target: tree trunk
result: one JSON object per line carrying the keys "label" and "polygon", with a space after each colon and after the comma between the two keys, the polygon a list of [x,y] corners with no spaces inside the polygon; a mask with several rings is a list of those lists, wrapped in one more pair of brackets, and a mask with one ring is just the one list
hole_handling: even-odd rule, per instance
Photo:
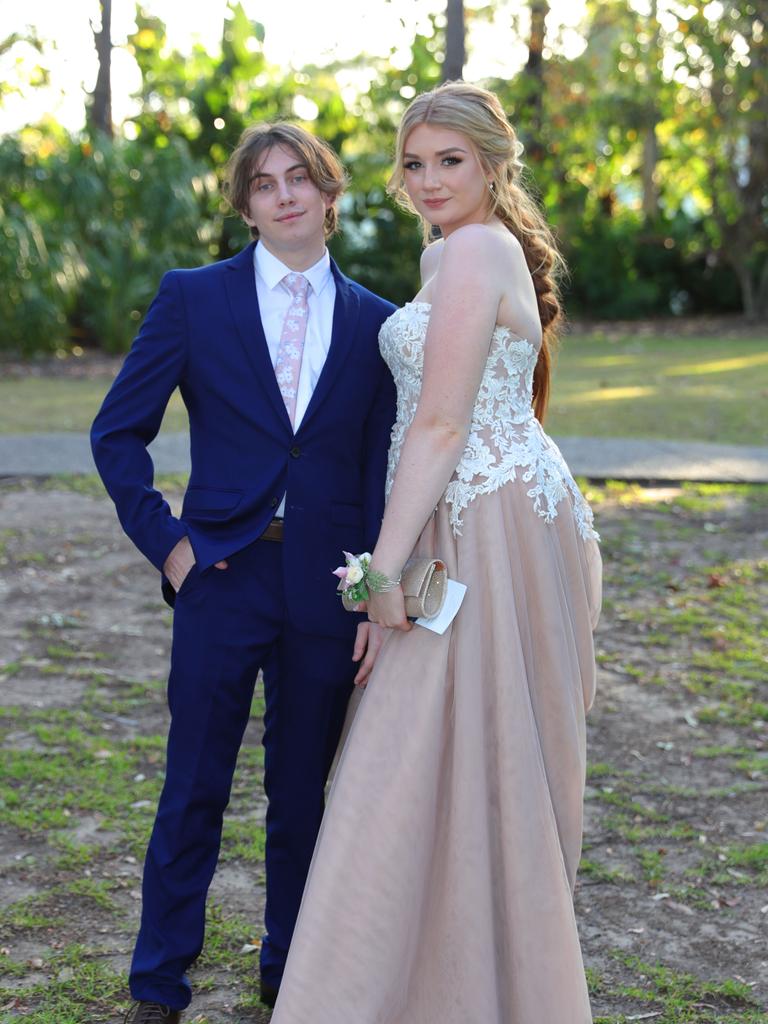
{"label": "tree trunk", "polygon": [[655,112],[654,111],[650,122],[647,126],[643,146],[642,175],[643,191],[642,206],[644,215],[647,220],[655,220],[659,213],[659,198],[656,177],[656,169],[659,157]]}
{"label": "tree trunk", "polygon": [[530,8],[531,12],[531,25],[528,52],[528,57],[526,65],[526,73],[540,79],[543,71],[543,53],[546,31],[545,21],[550,9],[547,0],[531,0]]}
{"label": "tree trunk", "polygon": [[100,0],[101,14],[101,25],[98,31],[92,27],[99,64],[96,84],[92,96],[91,121],[93,128],[112,139],[113,133],[111,102],[111,53],[112,49],[111,32],[111,14],[112,0]]}
{"label": "tree trunk", "polygon": [[551,9],[547,0],[531,0],[530,6],[531,24],[528,48],[528,56],[524,72],[528,79],[528,100],[525,106],[524,117],[524,129],[528,139],[526,145],[528,158],[533,162],[539,162],[544,156],[544,146],[542,140],[543,114],[544,70],[545,65],[543,53],[546,35],[546,19]]}
{"label": "tree trunk", "polygon": [[447,0],[446,15],[446,49],[442,72],[442,81],[458,80],[462,79],[465,60],[465,29],[463,0]]}
{"label": "tree trunk", "polygon": [[737,272],[741,290],[744,316],[748,321],[753,322],[757,321],[758,317],[757,305],[754,284],[751,271],[746,262],[740,262],[735,268]]}
{"label": "tree trunk", "polygon": [[768,257],[763,262],[762,270],[759,279],[757,306],[757,314],[759,319],[763,321],[768,320]]}
{"label": "tree trunk", "polygon": [[655,100],[655,92],[659,85],[658,63],[661,58],[660,33],[657,0],[651,0],[651,8],[649,16],[649,25],[651,32],[651,41],[648,54],[648,64],[651,69],[653,89],[648,101],[643,148],[642,171],[642,185],[643,189],[642,208],[646,220],[655,220],[659,213],[659,198],[656,171],[659,158],[658,141],[656,131],[659,115]]}

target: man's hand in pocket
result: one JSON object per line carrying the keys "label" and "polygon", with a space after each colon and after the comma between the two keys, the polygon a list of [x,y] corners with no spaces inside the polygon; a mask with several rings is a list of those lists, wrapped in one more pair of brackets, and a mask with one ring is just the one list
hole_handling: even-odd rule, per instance
{"label": "man's hand in pocket", "polygon": [[[183,537],[175,546],[168,556],[163,566],[163,572],[177,593],[181,587],[186,577],[194,565],[196,560],[191,544],[188,537]],[[228,569],[228,563],[223,560],[214,564],[217,569]]]}

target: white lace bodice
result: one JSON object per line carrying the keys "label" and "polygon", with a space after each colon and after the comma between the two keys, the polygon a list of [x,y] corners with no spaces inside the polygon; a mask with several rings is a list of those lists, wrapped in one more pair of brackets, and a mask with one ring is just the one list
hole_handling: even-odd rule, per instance
{"label": "white lace bodice", "polygon": [[[450,519],[455,536],[461,533],[462,513],[477,496],[490,493],[517,477],[519,469],[523,481],[532,485],[527,492],[538,514],[548,523],[557,516],[559,502],[570,492],[577,524],[582,537],[599,539],[593,525],[592,511],[579,490],[557,446],[544,431],[533,413],[531,402],[533,375],[538,353],[528,341],[516,338],[507,327],[497,326],[494,330],[488,357],[474,408],[470,431],[462,457],[445,491],[444,498],[450,509]],[[397,418],[392,430],[386,488],[388,499],[406,433],[415,415],[421,389],[424,344],[431,305],[424,302],[410,302],[393,313],[383,324],[379,336],[380,350],[392,373],[397,389]]]}

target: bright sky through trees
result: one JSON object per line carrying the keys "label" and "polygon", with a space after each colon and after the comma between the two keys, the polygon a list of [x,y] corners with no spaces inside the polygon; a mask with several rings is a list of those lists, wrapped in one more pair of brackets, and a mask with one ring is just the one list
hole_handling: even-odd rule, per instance
{"label": "bright sky through trees", "polygon": [[[84,124],[83,86],[89,91],[95,82],[97,63],[88,19],[98,20],[99,0],[25,0],[21,18],[16,4],[0,1],[0,40],[31,25],[45,47],[42,59],[29,45],[19,43],[0,59],[0,74],[5,81],[21,88],[18,93],[7,95],[0,110],[0,132],[9,132],[49,114],[72,131]],[[256,0],[242,0],[248,16],[266,25],[265,54],[272,64],[297,67],[356,57],[361,52],[385,57],[394,47],[393,63],[410,61],[409,45],[415,31],[429,31],[428,15],[443,12],[446,0],[320,0],[300,0],[291,4],[264,4]],[[500,0],[494,19],[469,17],[468,58],[464,76],[469,80],[513,75],[526,59],[525,37],[515,44],[510,19],[522,13],[524,30],[528,5],[526,0]],[[145,0],[145,9],[166,22],[171,47],[187,53],[196,41],[213,51],[218,47],[227,0],[210,0],[194,5],[185,0]],[[133,0],[113,0],[113,117],[118,125],[135,110],[130,94],[141,87],[137,65],[122,45],[135,28]],[[559,46],[570,57],[584,46],[576,29],[585,11],[585,0],[551,0],[550,26],[561,26]],[[25,89],[38,63],[50,70],[50,88]],[[468,0],[466,6],[470,13],[474,2]]]}

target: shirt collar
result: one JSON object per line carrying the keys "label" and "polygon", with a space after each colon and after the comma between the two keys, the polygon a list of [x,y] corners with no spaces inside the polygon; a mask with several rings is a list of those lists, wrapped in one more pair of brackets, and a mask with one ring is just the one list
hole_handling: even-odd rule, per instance
{"label": "shirt collar", "polygon": [[[257,242],[254,251],[254,261],[255,271],[270,290],[275,290],[286,275],[292,273],[291,269],[282,262],[263,245]],[[330,256],[326,247],[321,257],[313,266],[301,272],[308,280],[313,293],[318,295],[331,279]]]}

